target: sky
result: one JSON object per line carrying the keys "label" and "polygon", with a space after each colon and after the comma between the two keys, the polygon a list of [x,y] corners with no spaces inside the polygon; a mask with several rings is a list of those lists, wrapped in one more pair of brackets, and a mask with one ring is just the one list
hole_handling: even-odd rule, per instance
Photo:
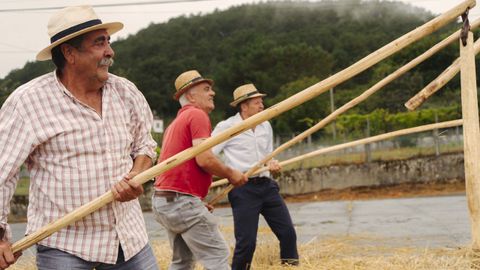
{"label": "sky", "polygon": [[[212,12],[216,9],[224,10],[230,7],[261,1],[257,0],[97,0],[93,1],[87,0],[78,1],[74,0],[65,1],[51,0],[0,0],[0,32],[4,33],[0,43],[0,78],[4,78],[11,70],[21,68],[29,61],[34,61],[37,52],[49,45],[49,38],[47,32],[47,24],[50,17],[59,8],[64,6],[89,4],[94,6],[95,11],[103,22],[119,21],[125,24],[124,29],[112,36],[112,41],[121,38],[125,38],[154,23],[166,22],[171,18],[182,15],[199,14],[207,14]],[[400,0],[402,1],[428,10],[435,14],[440,14],[452,8],[462,2],[461,0]],[[480,7],[475,7],[470,13],[470,21],[480,16]]]}

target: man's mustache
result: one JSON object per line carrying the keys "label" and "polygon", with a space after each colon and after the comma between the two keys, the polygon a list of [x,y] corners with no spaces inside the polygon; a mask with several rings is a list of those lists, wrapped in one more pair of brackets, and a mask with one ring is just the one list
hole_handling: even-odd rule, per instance
{"label": "man's mustache", "polygon": [[111,58],[103,58],[98,64],[98,66],[109,66],[109,67],[113,65],[114,64],[114,60]]}

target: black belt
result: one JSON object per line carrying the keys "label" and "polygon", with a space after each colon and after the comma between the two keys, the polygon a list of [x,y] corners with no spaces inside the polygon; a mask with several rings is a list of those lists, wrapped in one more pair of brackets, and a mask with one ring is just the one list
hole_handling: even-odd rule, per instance
{"label": "black belt", "polygon": [[181,196],[189,196],[191,195],[176,192],[172,191],[159,190],[155,190],[154,195],[156,197],[160,197],[165,198],[167,202],[171,202],[175,201],[175,199]]}
{"label": "black belt", "polygon": [[249,177],[249,181],[247,182],[254,184],[261,184],[270,182],[272,180],[268,177],[264,176],[259,176],[255,177]]}

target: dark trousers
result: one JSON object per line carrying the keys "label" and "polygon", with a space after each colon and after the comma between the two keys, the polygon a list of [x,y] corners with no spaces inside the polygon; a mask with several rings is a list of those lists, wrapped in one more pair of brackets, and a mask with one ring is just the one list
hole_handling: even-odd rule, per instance
{"label": "dark trousers", "polygon": [[231,204],[233,213],[236,243],[232,263],[232,270],[242,270],[249,269],[253,256],[255,250],[259,218],[259,214],[262,214],[269,226],[280,242],[280,257],[283,263],[298,264],[298,254],[296,240],[296,233],[287,207],[283,199],[279,193],[279,187],[276,182],[265,177],[258,177],[254,180],[250,180],[246,185],[233,189],[229,194],[229,200]]}

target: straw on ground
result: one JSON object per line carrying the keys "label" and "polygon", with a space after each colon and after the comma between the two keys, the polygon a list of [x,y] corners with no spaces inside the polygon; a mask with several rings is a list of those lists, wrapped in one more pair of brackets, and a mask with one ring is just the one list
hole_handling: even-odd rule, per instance
{"label": "straw on ground", "polygon": [[[318,239],[299,245],[299,251],[301,258],[299,267],[282,266],[279,261],[279,253],[278,242],[268,228],[260,227],[256,252],[254,257],[253,266],[255,270],[286,270],[290,269],[301,270],[327,270],[353,269],[357,270],[370,269],[401,270],[454,269],[470,269],[471,264],[469,247],[443,248],[436,248],[405,246],[398,246],[398,242],[391,239],[381,238],[369,235],[343,236],[331,236],[327,238]],[[171,250],[166,240],[152,240],[151,244],[161,269],[167,269],[171,258]],[[16,270],[25,270],[36,269],[34,259],[30,258],[29,260],[23,260],[9,269]],[[225,227],[221,229],[231,244],[233,233],[231,227]],[[203,269],[199,264],[195,270]]]}

